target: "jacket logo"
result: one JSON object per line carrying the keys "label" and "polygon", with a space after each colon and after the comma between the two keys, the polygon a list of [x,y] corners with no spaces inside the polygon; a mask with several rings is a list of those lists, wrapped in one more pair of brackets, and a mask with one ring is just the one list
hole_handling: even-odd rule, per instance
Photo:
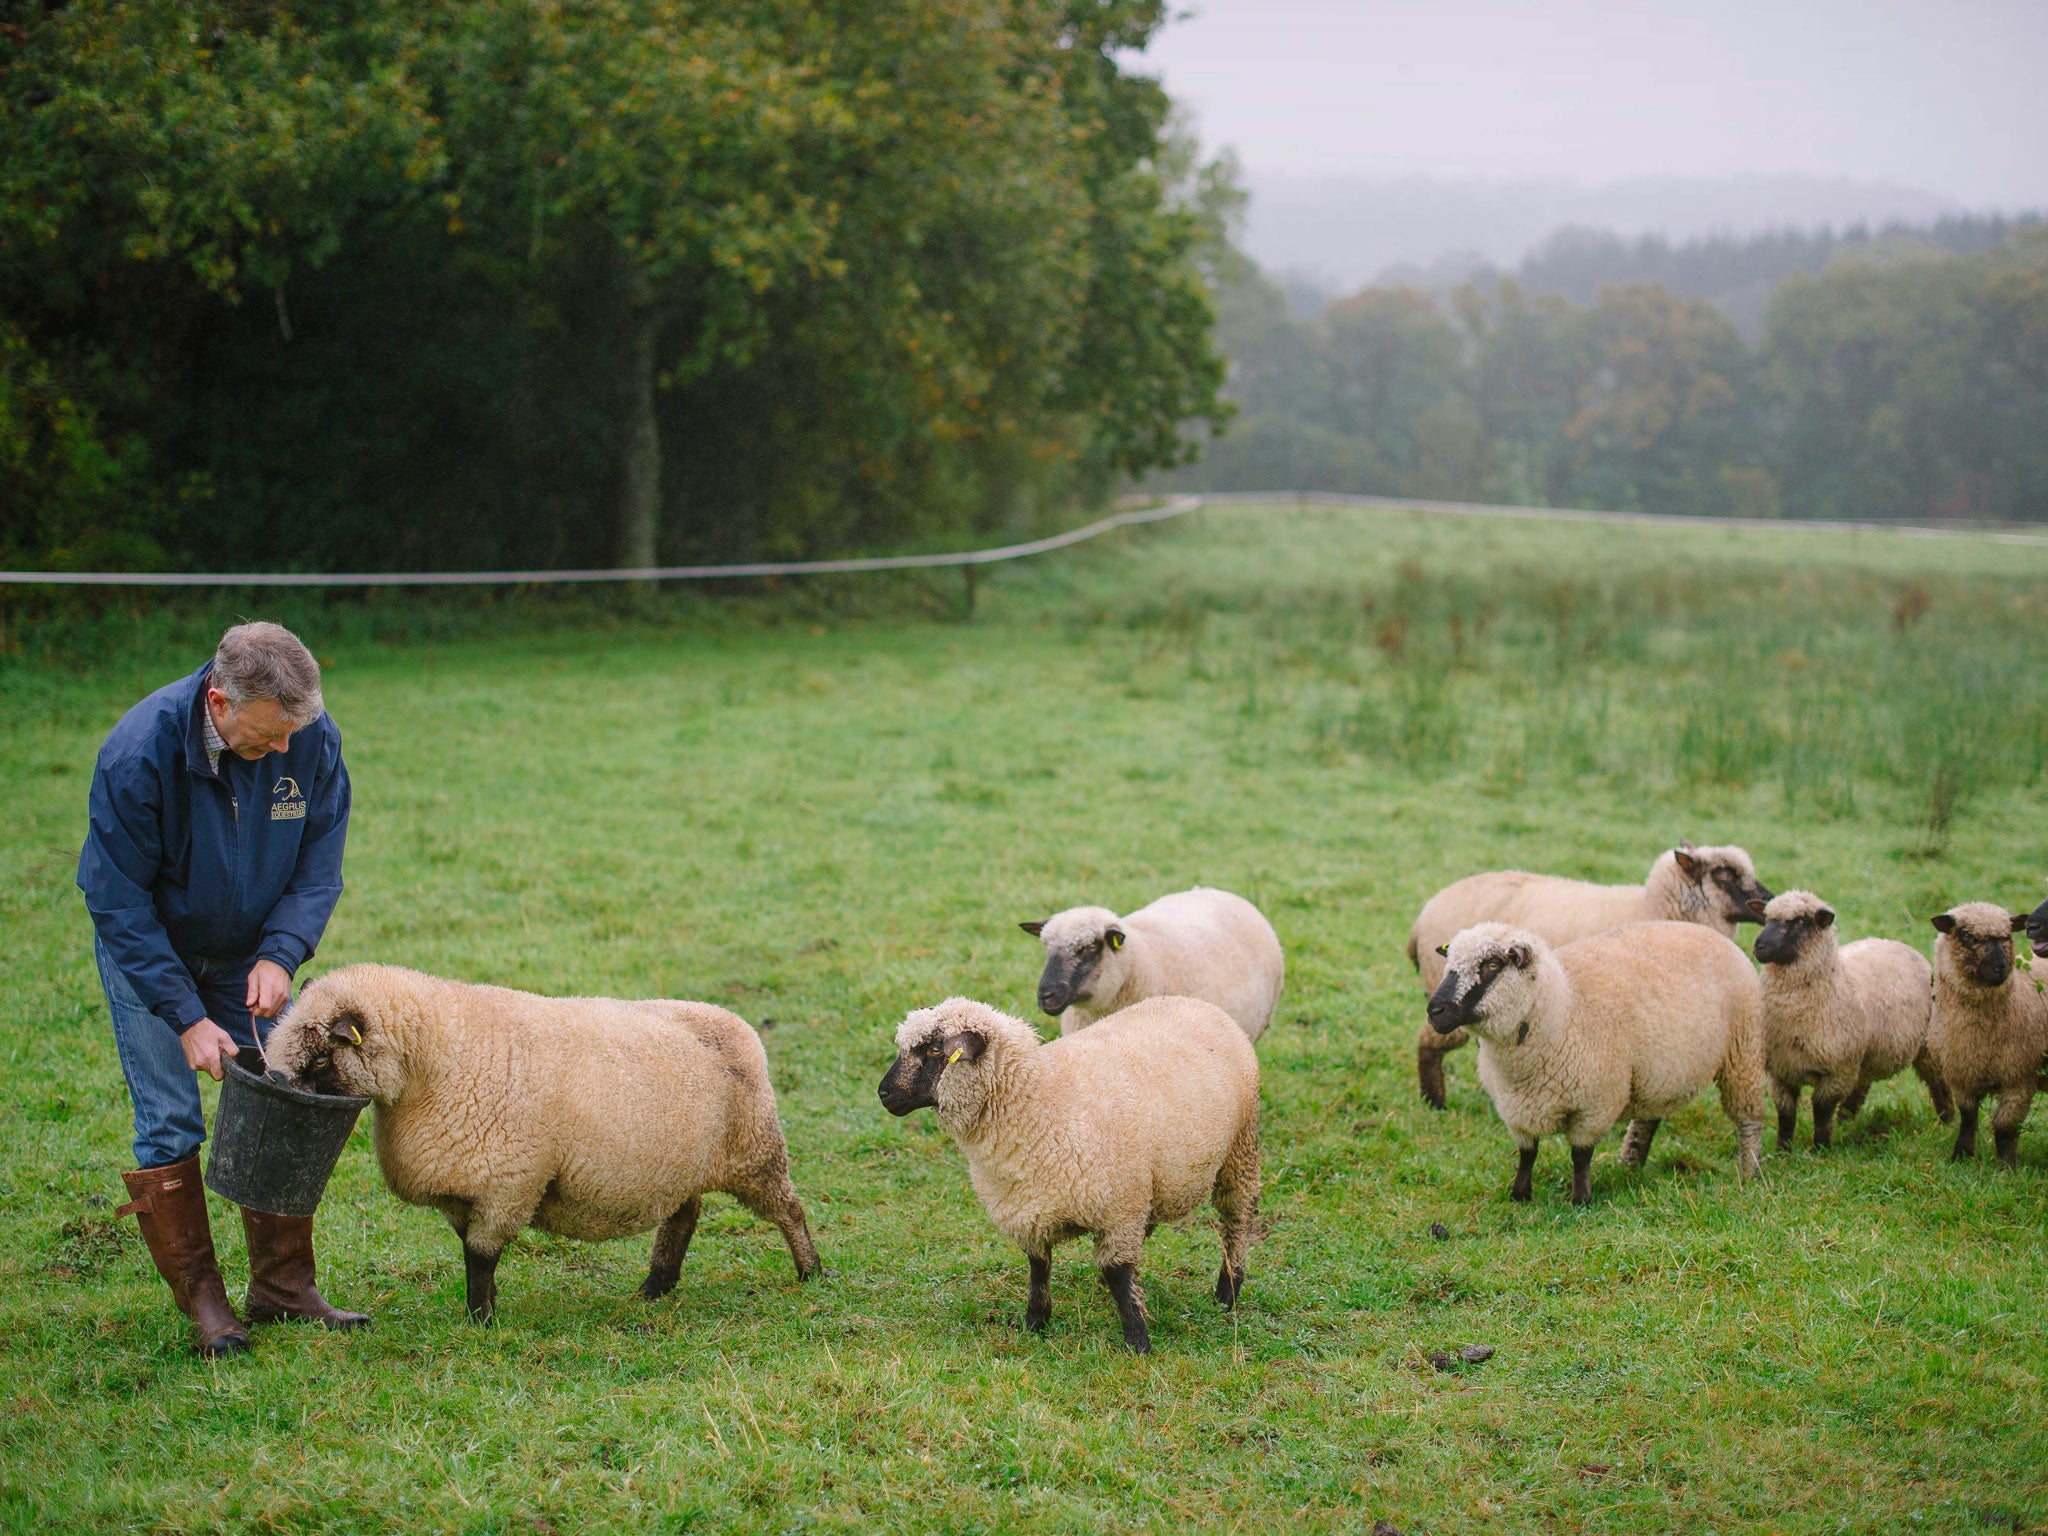
{"label": "jacket logo", "polygon": [[270,809],[270,819],[274,821],[305,818],[306,804],[302,792],[294,779],[284,775],[278,781],[273,791],[274,799]]}

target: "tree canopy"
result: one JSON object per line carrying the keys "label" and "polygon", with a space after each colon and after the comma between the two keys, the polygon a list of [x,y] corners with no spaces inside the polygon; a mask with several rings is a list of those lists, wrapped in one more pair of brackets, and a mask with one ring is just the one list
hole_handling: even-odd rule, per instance
{"label": "tree canopy", "polygon": [[0,38],[0,390],[0,555],[10,563],[191,562],[254,565],[648,563],[660,557],[821,552],[1024,518],[1195,451],[1187,424],[1224,417],[1199,250],[1203,216],[1168,199],[1168,102],[1156,83],[1122,66],[1162,20],[1153,0],[722,0],[183,0],[179,4],[77,0],[28,8]]}

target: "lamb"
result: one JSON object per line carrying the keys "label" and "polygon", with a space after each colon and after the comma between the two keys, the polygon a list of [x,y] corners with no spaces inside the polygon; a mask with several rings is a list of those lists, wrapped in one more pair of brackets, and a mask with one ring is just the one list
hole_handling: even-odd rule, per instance
{"label": "lamb", "polygon": [[1812,1086],[1814,1148],[1831,1146],[1834,1114],[1855,1115],[1872,1085],[1911,1066],[1928,1088],[1940,1120],[1953,1119],[1951,1096],[1926,1042],[1932,1001],[1929,960],[1909,945],[1877,937],[1840,945],[1833,908],[1810,892],[1789,890],[1762,907],[1763,927],[1753,947],[1762,969],[1766,1066],[1778,1112],[1777,1149],[1789,1150],[1794,1137],[1801,1089]]}
{"label": "lamb", "polygon": [[594,1242],[658,1228],[642,1296],[656,1300],[674,1288],[707,1191],[725,1191],[780,1229],[802,1280],[819,1274],[820,1264],[790,1172],[762,1043],[746,1021],[702,1002],[559,998],[449,981],[395,966],[356,965],[330,973],[310,984],[267,1042],[271,1067],[322,1091],[367,1094],[375,1104],[374,1142],[386,1182],[401,1201],[440,1209],[463,1242],[469,1315],[488,1322],[497,1299],[496,1268],[505,1246],[526,1226]]}
{"label": "lamb", "polygon": [[1019,927],[1042,941],[1047,956],[1036,994],[1043,1011],[1058,1016],[1065,1036],[1148,997],[1175,995],[1200,998],[1225,1010],[1255,1042],[1269,1023],[1284,983],[1283,953],[1272,926],[1253,904],[1229,892],[1199,886],[1158,899],[1123,918],[1101,906],[1076,907]]}
{"label": "lamb", "polygon": [[1600,1138],[1623,1115],[1631,1119],[1620,1159],[1633,1167],[1644,1163],[1658,1124],[1715,1080],[1724,1112],[1737,1128],[1739,1176],[1758,1169],[1764,1099],[1762,1000],[1757,975],[1733,940],[1693,923],[1634,922],[1556,949],[1528,930],[1489,921],[1464,930],[1451,941],[1443,978],[1427,1006],[1432,1025],[1442,1033],[1465,1027],[1480,1036],[1479,1076],[1521,1151],[1511,1199],[1528,1200],[1540,1136],[1562,1132],[1573,1148],[1572,1204],[1590,1201],[1590,1162]]}
{"label": "lamb", "polygon": [[[1424,905],[1411,930],[1406,953],[1419,972],[1427,996],[1441,984],[1443,946],[1459,931],[1485,921],[1509,922],[1560,946],[1633,921],[1666,920],[1700,923],[1733,939],[1738,924],[1757,921],[1750,904],[1770,900],[1745,849],[1731,845],[1697,848],[1686,841],[1658,856],[1641,886],[1611,886],[1515,871],[1474,875],[1441,889]],[[1417,1040],[1417,1081],[1423,1101],[1437,1110],[1446,1107],[1442,1056],[1467,1042],[1464,1030],[1443,1034],[1426,1022]]]}
{"label": "lamb", "polygon": [[1207,1199],[1219,1215],[1224,1257],[1213,1295],[1222,1306],[1233,1309],[1244,1285],[1246,1249],[1254,1234],[1259,1186],[1259,1068],[1252,1045],[1229,1015],[1209,1003],[1186,997],[1147,998],[1080,1032],[1043,1044],[1026,1023],[979,1002],[956,997],[910,1013],[895,1035],[898,1055],[878,1086],[879,1098],[893,1116],[930,1106],[967,1157],[973,1187],[996,1228],[1021,1247],[1029,1262],[1029,1299],[1023,1326],[1042,1332],[1050,1318],[1050,1263],[1055,1244],[1087,1233],[1094,1237],[1094,1261],[1118,1309],[1126,1347],[1143,1354],[1151,1344],[1137,1269],[1145,1240],[1157,1223],[1180,1220]]}
{"label": "lamb", "polygon": [[1928,1043],[1958,1110],[1959,1125],[1951,1159],[1964,1162],[1975,1157],[1979,1108],[1984,1097],[1997,1098],[1992,1122],[1997,1156],[2016,1169],[2020,1131],[2036,1091],[2048,1042],[2048,997],[2030,973],[2015,974],[2013,934],[2028,926],[2028,914],[2011,914],[1995,903],[1963,904],[1930,919],[1939,936],[1935,942],[1933,1010]]}

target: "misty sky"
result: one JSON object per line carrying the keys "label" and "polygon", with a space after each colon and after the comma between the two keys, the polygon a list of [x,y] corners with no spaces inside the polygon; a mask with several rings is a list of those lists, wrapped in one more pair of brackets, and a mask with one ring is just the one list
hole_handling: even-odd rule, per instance
{"label": "misty sky", "polygon": [[1206,145],[1234,145],[1253,174],[1352,173],[1487,178],[1569,177],[1594,183],[1643,176],[1817,175],[1905,183],[1981,208],[2048,207],[2048,0],[1377,0],[1187,0],[1141,63],[1195,112]]}

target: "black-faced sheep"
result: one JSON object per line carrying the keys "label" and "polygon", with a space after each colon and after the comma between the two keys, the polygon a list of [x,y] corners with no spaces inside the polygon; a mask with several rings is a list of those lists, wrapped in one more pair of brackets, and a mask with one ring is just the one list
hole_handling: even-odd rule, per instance
{"label": "black-faced sheep", "polygon": [[[1745,849],[1733,845],[1696,848],[1688,842],[1657,857],[1643,885],[1610,886],[1512,870],[1470,876],[1440,890],[1424,905],[1411,930],[1406,953],[1420,974],[1425,995],[1435,994],[1444,973],[1441,949],[1457,932],[1484,922],[1503,922],[1534,933],[1553,946],[1567,944],[1628,922],[1661,920],[1699,923],[1732,939],[1740,923],[1757,921],[1750,904],[1770,900]],[[1417,1040],[1418,1088],[1425,1102],[1440,1110],[1445,1104],[1443,1056],[1467,1042],[1465,1031],[1442,1033],[1426,1022]]]}
{"label": "black-faced sheep", "polygon": [[1214,1298],[1232,1308],[1244,1282],[1246,1248],[1253,1235],[1259,1189],[1259,1068],[1251,1043],[1227,1013],[1196,998],[1170,997],[1141,1001],[1076,1034],[1042,1044],[1027,1024],[978,1002],[956,997],[910,1014],[896,1033],[897,1056],[878,1086],[882,1104],[895,1116],[930,1106],[967,1157],[973,1188],[996,1228],[1022,1248],[1031,1269],[1026,1329],[1040,1331],[1050,1319],[1050,1257],[1059,1242],[1092,1234],[1096,1265],[1117,1306],[1127,1347],[1144,1353],[1150,1342],[1137,1268],[1146,1238],[1156,1223],[1177,1221],[1208,1200],[1219,1216],[1224,1253]]}
{"label": "black-faced sheep", "polygon": [[1282,950],[1272,926],[1253,904],[1227,891],[1197,887],[1160,898],[1124,917],[1100,906],[1071,908],[1041,922],[1021,922],[1024,931],[1040,939],[1046,955],[1037,994],[1041,1009],[1059,1017],[1063,1036],[1146,998],[1171,995],[1197,997],[1225,1010],[1254,1042],[1268,1025],[1285,981]]}
{"label": "black-faced sheep", "polygon": [[1812,1087],[1813,1146],[1830,1147],[1835,1114],[1855,1115],[1872,1085],[1912,1066],[1927,1087],[1943,1122],[1954,1116],[1950,1095],[1927,1044],[1931,1005],[1931,966],[1919,951],[1891,939],[1871,938],[1840,945],[1834,910],[1809,891],[1780,893],[1762,908],[1763,927],[1752,947],[1762,969],[1766,1064],[1778,1113],[1777,1147],[1784,1152],[1793,1141],[1801,1091]]}
{"label": "black-faced sheep", "polygon": [[1760,989],[1750,962],[1729,938],[1692,923],[1633,923],[1553,950],[1536,934],[1501,923],[1479,924],[1451,940],[1444,975],[1428,1006],[1438,1030],[1470,1029],[1480,1037],[1479,1075],[1521,1153],[1511,1198],[1527,1200],[1540,1136],[1562,1133],[1573,1148],[1572,1203],[1590,1200],[1590,1163],[1599,1140],[1624,1115],[1631,1121],[1620,1157],[1633,1166],[1644,1162],[1658,1124],[1715,1081],[1723,1109],[1737,1130],[1739,1175],[1757,1170],[1765,1093]]}
{"label": "black-faced sheep", "polygon": [[511,1238],[527,1227],[587,1240],[603,1240],[659,1228],[641,1295],[654,1300],[674,1288],[707,1191],[726,1191],[780,1230],[803,1280],[821,1269],[789,1166],[765,1056],[755,1031],[735,1015],[706,1003],[550,997],[454,982],[395,967],[360,964],[330,973],[308,986],[266,1045],[272,1067],[324,1091],[367,1094],[375,1105],[374,1140],[384,1177],[400,1200],[441,1210],[463,1241],[470,1315],[486,1321],[494,1309],[498,1260]]}
{"label": "black-faced sheep", "polygon": [[1959,1125],[1951,1157],[1959,1162],[1975,1157],[1979,1107],[1987,1096],[1997,1101],[1992,1121],[1996,1153],[2010,1167],[2016,1167],[2020,1131],[2038,1087],[2048,1043],[2048,997],[2030,972],[2016,968],[2012,935],[2026,927],[2029,918],[1992,903],[1965,903],[1931,919],[1936,931],[1933,1010],[1928,1044],[1956,1104]]}

